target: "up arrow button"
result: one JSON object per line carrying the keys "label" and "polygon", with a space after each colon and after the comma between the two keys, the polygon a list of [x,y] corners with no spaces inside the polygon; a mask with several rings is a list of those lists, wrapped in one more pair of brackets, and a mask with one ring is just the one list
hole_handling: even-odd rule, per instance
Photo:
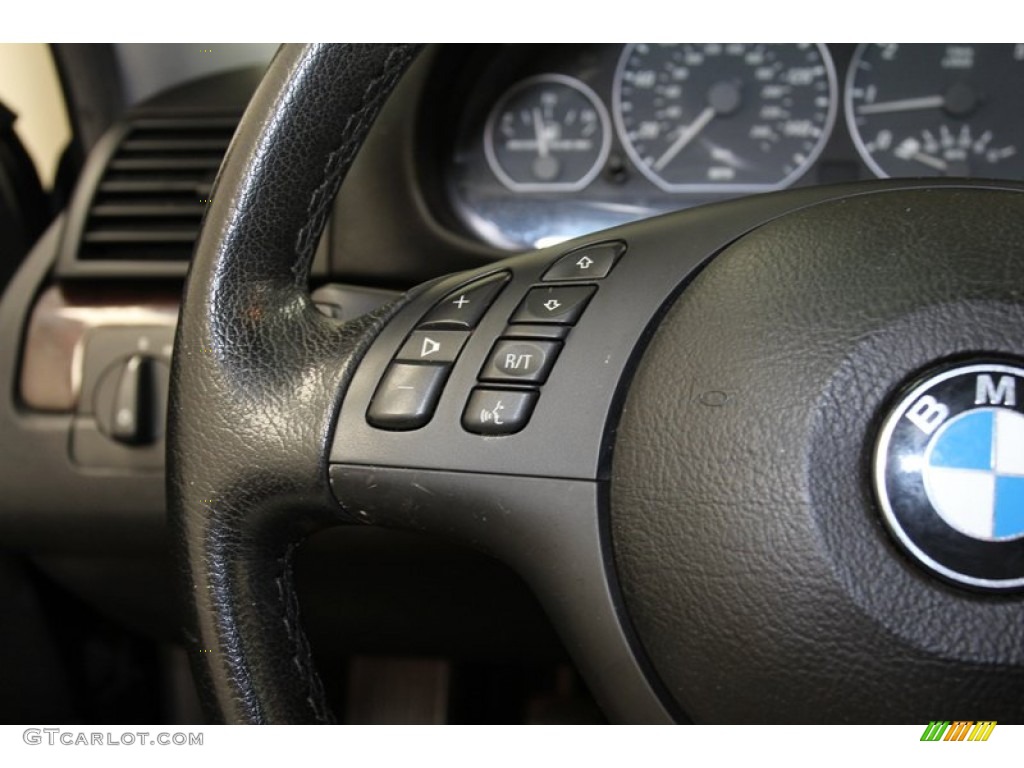
{"label": "up arrow button", "polygon": [[607,276],[619,258],[627,249],[623,241],[610,241],[576,249],[558,259],[543,276],[543,281],[596,280]]}

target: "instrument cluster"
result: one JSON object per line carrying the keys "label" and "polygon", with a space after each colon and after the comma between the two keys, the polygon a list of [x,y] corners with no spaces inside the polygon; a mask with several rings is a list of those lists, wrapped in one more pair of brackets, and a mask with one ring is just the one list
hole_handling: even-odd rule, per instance
{"label": "instrument cluster", "polygon": [[1024,44],[635,44],[504,48],[480,69],[451,147],[447,169],[448,197],[455,214],[474,234],[494,246],[511,249],[539,247],[632,220],[726,198],[796,186],[880,177],[945,176],[1024,180]]}

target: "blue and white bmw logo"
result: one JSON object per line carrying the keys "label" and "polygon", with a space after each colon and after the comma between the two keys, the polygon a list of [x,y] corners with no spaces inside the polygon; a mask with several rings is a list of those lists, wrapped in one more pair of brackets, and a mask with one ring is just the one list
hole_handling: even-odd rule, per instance
{"label": "blue and white bmw logo", "polygon": [[874,486],[884,518],[899,542],[923,565],[947,579],[976,588],[1004,590],[1024,586],[1024,369],[999,362],[964,364],[931,375],[912,386],[884,422],[877,442],[874,460]]}

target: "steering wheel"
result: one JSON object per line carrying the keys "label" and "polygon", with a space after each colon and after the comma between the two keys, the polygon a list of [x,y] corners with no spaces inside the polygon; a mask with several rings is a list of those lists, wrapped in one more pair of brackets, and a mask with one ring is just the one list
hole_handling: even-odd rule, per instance
{"label": "steering wheel", "polygon": [[927,721],[938,716],[1013,721],[1024,716],[1024,624],[1021,620],[1022,538],[1003,494],[986,508],[996,521],[981,533],[956,518],[973,501],[943,479],[960,470],[1016,486],[1008,464],[959,469],[938,460],[975,445],[984,421],[1017,440],[1017,387],[1024,336],[1024,189],[1011,183],[896,181],[793,190],[662,216],[434,281],[375,314],[344,324],[318,313],[306,292],[309,265],[333,198],[385,99],[418,51],[414,46],[284,46],[251,103],[223,165],[189,275],[176,338],[169,410],[168,499],[191,605],[188,643],[199,685],[217,717],[232,723],[332,721],[302,627],[291,569],[293,549],[310,532],[332,525],[381,525],[442,533],[470,543],[516,567],[539,596],[608,717],[622,722]]}

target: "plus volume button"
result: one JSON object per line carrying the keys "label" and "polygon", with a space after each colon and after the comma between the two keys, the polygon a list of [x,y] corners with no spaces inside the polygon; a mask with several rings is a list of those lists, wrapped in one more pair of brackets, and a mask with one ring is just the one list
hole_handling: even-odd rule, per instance
{"label": "plus volume button", "polygon": [[486,311],[509,279],[508,273],[500,273],[479,280],[450,293],[433,308],[420,323],[419,328],[447,328],[467,330],[475,328]]}

